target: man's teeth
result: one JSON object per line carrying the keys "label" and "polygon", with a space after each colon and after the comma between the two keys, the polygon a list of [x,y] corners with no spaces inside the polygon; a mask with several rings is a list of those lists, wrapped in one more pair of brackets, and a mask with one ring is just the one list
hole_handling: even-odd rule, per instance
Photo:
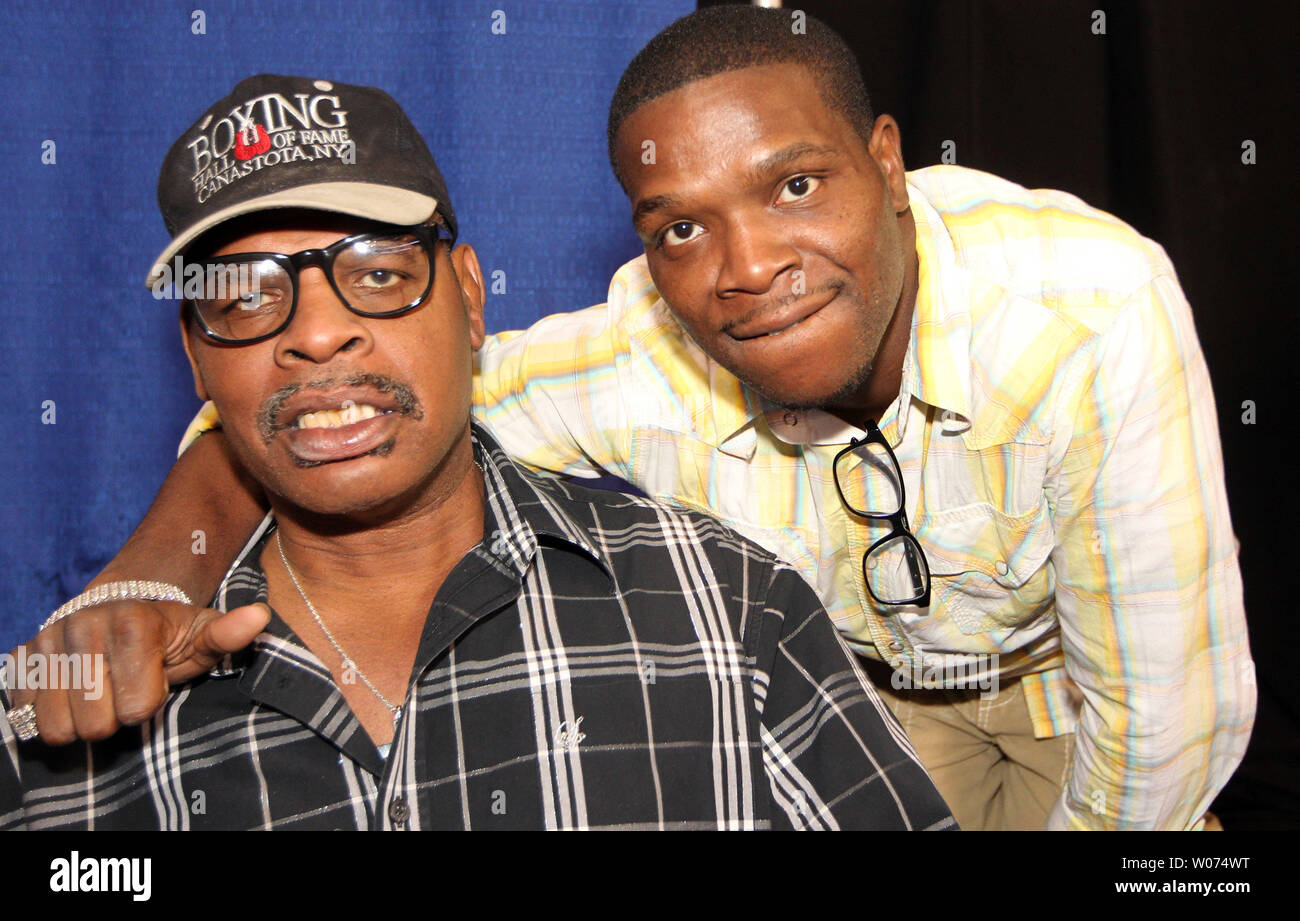
{"label": "man's teeth", "polygon": [[353,404],[338,410],[323,410],[306,413],[298,418],[295,425],[296,429],[325,428],[337,428],[359,422],[379,415],[382,412],[372,405],[359,405]]}

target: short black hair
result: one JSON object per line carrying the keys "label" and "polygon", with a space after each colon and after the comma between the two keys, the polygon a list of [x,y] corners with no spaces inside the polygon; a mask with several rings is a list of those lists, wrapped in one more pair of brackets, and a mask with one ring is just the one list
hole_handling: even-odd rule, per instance
{"label": "short black hair", "polygon": [[843,115],[865,141],[869,141],[875,116],[855,56],[837,33],[820,21],[797,10],[784,10],[732,4],[704,8],[677,20],[660,32],[636,55],[623,74],[612,99],[607,127],[607,139],[610,161],[616,177],[626,190],[625,178],[619,172],[615,153],[616,137],[626,119],[641,106],[691,82],[733,70],[778,63],[796,63],[806,68],[820,85],[826,107]]}

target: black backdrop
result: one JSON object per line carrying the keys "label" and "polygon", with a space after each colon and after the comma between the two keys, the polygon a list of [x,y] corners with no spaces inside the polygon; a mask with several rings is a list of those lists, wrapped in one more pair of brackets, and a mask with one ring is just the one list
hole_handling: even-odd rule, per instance
{"label": "black backdrop", "polygon": [[[1289,3],[1180,0],[873,0],[853,3],[803,0],[784,4],[821,18],[846,38],[857,56],[877,111],[895,115],[901,126],[905,162],[910,169],[939,162],[946,141],[955,142],[956,162],[1003,176],[1026,186],[1064,189],[1121,218],[1166,247],[1188,297],[1214,384],[1234,528],[1239,539],[1252,650],[1257,666],[1259,710],[1246,760],[1214,806],[1227,828],[1300,828],[1300,694],[1289,668],[1300,634],[1285,595],[1291,573],[1284,527],[1296,519],[1295,461],[1288,452],[1298,420],[1287,423],[1289,400],[1296,393],[1294,299],[1287,294],[1296,268],[1296,19]],[[1254,141],[1255,163],[1243,164],[1243,142]],[[1254,402],[1254,423],[1245,423],[1246,400]]]}

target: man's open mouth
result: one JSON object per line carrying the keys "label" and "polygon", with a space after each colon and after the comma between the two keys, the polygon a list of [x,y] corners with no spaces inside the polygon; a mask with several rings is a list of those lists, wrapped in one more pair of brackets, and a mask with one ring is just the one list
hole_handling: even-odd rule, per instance
{"label": "man's open mouth", "polygon": [[356,372],[344,377],[334,377],[284,386],[267,400],[258,416],[258,429],[268,447],[277,441],[283,443],[297,465],[307,467],[373,454],[382,455],[390,452],[403,420],[423,419],[423,410],[417,397],[407,385],[393,378],[368,372]]}
{"label": "man's open mouth", "polygon": [[321,428],[336,429],[394,411],[379,408],[369,404],[357,404],[353,403],[336,410],[328,409],[306,412],[299,416],[293,426],[297,429],[317,429]]}
{"label": "man's open mouth", "polygon": [[282,430],[289,452],[299,466],[309,466],[352,459],[369,454],[383,454],[391,450],[393,439],[402,416],[396,409],[384,410],[370,404],[354,404],[334,409],[324,409],[305,412],[297,417],[291,426]]}

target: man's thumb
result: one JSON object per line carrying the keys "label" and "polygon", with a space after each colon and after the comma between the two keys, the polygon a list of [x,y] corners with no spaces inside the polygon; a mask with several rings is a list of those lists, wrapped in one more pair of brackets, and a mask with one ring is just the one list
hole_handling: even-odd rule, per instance
{"label": "man's thumb", "polygon": [[171,683],[190,678],[213,666],[227,654],[247,647],[266,626],[271,617],[271,610],[262,602],[229,610],[224,614],[211,610],[203,611],[198,618],[210,617],[195,629],[189,643],[164,662]]}
{"label": "man's thumb", "polygon": [[232,609],[209,623],[199,636],[206,637],[206,644],[208,651],[218,657],[246,648],[265,628],[271,619],[271,611],[265,603],[256,603]]}

